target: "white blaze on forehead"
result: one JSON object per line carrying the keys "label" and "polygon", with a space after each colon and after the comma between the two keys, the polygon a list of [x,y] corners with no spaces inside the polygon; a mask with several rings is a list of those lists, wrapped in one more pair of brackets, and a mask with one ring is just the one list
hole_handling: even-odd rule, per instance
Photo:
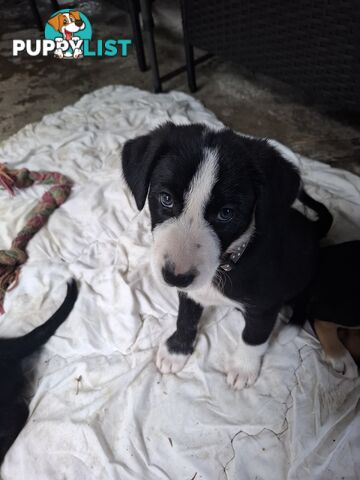
{"label": "white blaze on forehead", "polygon": [[197,170],[191,182],[190,187],[185,199],[185,204],[183,216],[189,217],[193,219],[202,217],[206,206],[209,201],[213,188],[217,180],[218,168],[218,152],[216,149],[204,148],[204,157]]}

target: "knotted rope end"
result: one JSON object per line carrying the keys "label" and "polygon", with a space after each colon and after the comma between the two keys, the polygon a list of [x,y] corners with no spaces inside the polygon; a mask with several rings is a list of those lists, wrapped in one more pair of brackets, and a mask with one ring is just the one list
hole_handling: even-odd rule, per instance
{"label": "knotted rope end", "polygon": [[10,195],[15,196],[14,187],[15,180],[14,179],[7,168],[5,164],[0,163],[0,186],[2,186]]}
{"label": "knotted rope end", "polygon": [[27,253],[17,248],[11,248],[13,249],[0,251],[0,315],[4,314],[3,300],[4,302],[5,293],[10,291],[16,287],[18,283],[19,279],[20,269],[21,265],[27,260]]}

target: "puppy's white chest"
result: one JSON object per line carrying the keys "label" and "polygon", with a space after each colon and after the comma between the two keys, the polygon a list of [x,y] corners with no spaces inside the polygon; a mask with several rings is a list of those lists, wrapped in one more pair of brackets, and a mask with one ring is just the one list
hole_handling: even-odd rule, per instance
{"label": "puppy's white chest", "polygon": [[221,306],[234,307],[243,310],[244,308],[242,304],[231,299],[225,296],[216,288],[211,284],[201,288],[187,292],[187,295],[196,302],[205,307],[212,306]]}

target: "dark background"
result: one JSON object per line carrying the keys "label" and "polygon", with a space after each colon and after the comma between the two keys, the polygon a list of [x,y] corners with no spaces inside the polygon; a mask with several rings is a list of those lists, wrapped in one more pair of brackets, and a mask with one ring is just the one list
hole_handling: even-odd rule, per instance
{"label": "dark background", "polygon": [[[302,101],[292,90],[269,79],[250,74],[239,67],[214,58],[197,67],[199,91],[194,95],[214,112],[223,123],[239,131],[253,135],[272,137],[286,144],[294,150],[305,155],[360,174],[360,132],[359,119],[350,115],[329,115]],[[95,58],[73,61],[67,60],[61,61],[52,57],[30,57],[25,54],[18,57],[12,57],[12,39],[37,39],[41,37],[27,0],[0,1],[1,20],[0,25],[0,143],[28,123],[40,120],[43,115],[56,111],[75,102],[84,94],[110,84],[127,84],[148,90],[152,89],[150,72],[142,73],[138,70],[134,49],[130,46],[128,58],[115,57]],[[177,0],[155,0],[154,13],[160,71],[164,73],[179,66],[184,62],[179,5]],[[93,0],[68,3],[60,0],[61,8],[71,7],[80,10],[88,16],[92,24],[94,38],[131,38],[131,28],[128,16],[121,9],[122,2],[115,0]],[[188,92],[185,75],[180,75],[165,85],[166,89],[175,89]],[[45,23],[51,13],[50,3],[46,0],[36,0]]]}

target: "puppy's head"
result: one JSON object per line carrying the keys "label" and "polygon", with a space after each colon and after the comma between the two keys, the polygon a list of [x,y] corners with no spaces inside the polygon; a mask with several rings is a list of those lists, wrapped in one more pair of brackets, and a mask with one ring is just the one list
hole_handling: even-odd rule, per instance
{"label": "puppy's head", "polygon": [[153,243],[151,262],[154,274],[165,283],[186,291],[200,288],[208,284],[214,276],[224,253],[230,250],[244,234],[254,219],[256,230],[265,234],[269,224],[282,218],[296,198],[299,186],[299,176],[295,169],[274,149],[264,140],[257,140],[239,136],[229,130],[213,131],[202,125],[176,126],[169,122],[149,134],[126,142],[122,156],[123,175],[134,197],[139,211],[143,208],[148,197],[153,233]]}
{"label": "puppy's head", "polygon": [[67,13],[60,13],[50,18],[48,22],[54,29],[60,32],[64,35],[66,39],[71,39],[73,33],[84,29],[85,25],[80,16],[80,11],[71,11]]}

